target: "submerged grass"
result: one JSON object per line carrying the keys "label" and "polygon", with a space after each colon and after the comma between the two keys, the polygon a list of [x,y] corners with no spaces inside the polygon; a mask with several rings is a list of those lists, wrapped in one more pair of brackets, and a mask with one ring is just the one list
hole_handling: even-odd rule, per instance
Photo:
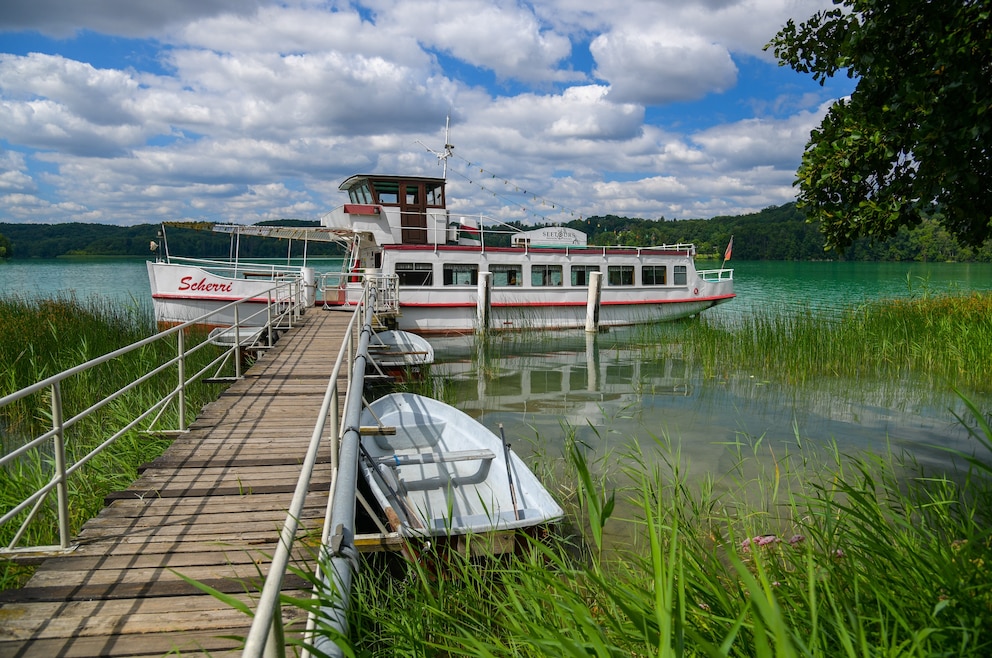
{"label": "submerged grass", "polygon": [[[0,398],[43,379],[152,335],[156,329],[151,308],[134,302],[124,305],[97,297],[85,301],[68,295],[35,300],[0,296]],[[89,461],[78,475],[69,479],[70,531],[75,535],[84,522],[100,511],[106,494],[126,488],[137,476],[138,467],[161,454],[170,441],[134,429]],[[175,341],[157,343],[66,380],[61,388],[65,419],[80,412],[177,354]],[[66,460],[71,466],[177,385],[174,369],[150,380],[66,431]],[[0,510],[7,511],[51,480],[54,469],[54,457],[50,448],[32,450],[0,469]],[[0,409],[0,435],[4,454],[51,428],[51,392],[47,389]],[[30,526],[20,545],[32,546],[58,544],[57,514],[53,504],[47,504]],[[5,561],[0,564],[0,590],[21,585],[31,570]],[[216,387],[196,384],[188,390],[187,406],[192,413],[220,392]],[[9,523],[0,529],[0,543],[9,544],[19,524]],[[167,409],[159,426],[176,427],[177,409]],[[191,372],[208,355],[204,352],[192,356],[188,365]]]}

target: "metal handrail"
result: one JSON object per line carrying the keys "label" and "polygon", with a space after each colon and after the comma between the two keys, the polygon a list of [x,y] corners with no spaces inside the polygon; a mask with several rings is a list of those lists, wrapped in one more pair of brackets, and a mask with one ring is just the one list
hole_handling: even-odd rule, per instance
{"label": "metal handrail", "polygon": [[[346,506],[350,504],[350,517],[345,510],[347,532],[351,534],[353,543],[354,508],[354,473],[345,482],[343,499],[337,495],[339,467],[339,449],[340,427],[338,423],[338,378],[346,358],[351,362],[353,336],[358,319],[364,315],[364,324],[349,376],[345,407],[345,436],[359,424],[352,408],[356,397],[360,406],[362,396],[353,392],[362,391],[371,321],[375,306],[375,286],[369,286],[372,291],[355,310],[347,329],[346,337],[336,358],[289,509],[262,589],[242,655],[251,658],[285,656],[279,598],[313,471],[328,419],[330,424],[332,472],[327,509],[321,544],[323,552],[327,550],[330,529],[338,518],[336,511],[342,503]],[[348,472],[357,471],[357,456],[352,467]],[[314,618],[312,614],[307,628],[312,628]]]}
{"label": "metal handrail", "polygon": [[[165,434],[186,432],[186,389],[191,384],[208,378],[209,373],[221,371],[227,359],[234,358],[236,377],[240,377],[240,334],[247,321],[254,321],[256,326],[264,313],[263,329],[271,336],[276,329],[289,328],[299,319],[304,298],[302,280],[286,281],[276,284],[268,291],[270,300],[265,309],[239,319],[237,310],[255,296],[240,299],[213,311],[61,372],[0,398],[0,409],[39,392],[50,390],[52,422],[51,428],[0,457],[0,467],[22,457],[30,451],[51,442],[56,471],[47,483],[0,516],[0,526],[10,522],[23,512],[29,511],[6,547],[0,547],[0,557],[40,556],[70,551],[68,478],[121,437],[151,419],[145,430]],[[138,375],[129,383],[74,415],[66,417],[61,387],[67,380],[147,346],[174,337],[177,345],[176,355],[146,372]],[[65,462],[65,432],[70,428],[154,377],[172,369],[177,372],[177,384],[169,393],[146,409],[138,413],[89,452],[70,465]],[[190,347],[186,346],[186,331],[194,325],[209,324],[211,316],[232,311],[240,322],[233,327],[236,338],[229,350],[224,351],[197,372],[187,377],[186,368],[188,357],[212,344],[207,340]],[[53,489],[56,493],[56,507],[58,514],[59,545],[17,547]],[[178,429],[155,429],[164,412],[174,400],[178,407]],[[273,303],[272,298],[285,301]]]}
{"label": "metal handrail", "polygon": [[733,279],[733,269],[721,268],[722,269],[702,270],[698,270],[697,275],[701,277],[704,281],[711,282],[728,281]]}

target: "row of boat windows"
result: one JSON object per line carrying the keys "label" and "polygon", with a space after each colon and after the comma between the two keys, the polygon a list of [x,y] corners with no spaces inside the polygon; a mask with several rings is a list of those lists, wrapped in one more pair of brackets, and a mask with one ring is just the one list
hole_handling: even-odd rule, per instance
{"label": "row of boat windows", "polygon": [[[687,268],[684,264],[671,266],[671,281],[669,285],[669,265],[654,266],[611,265],[607,267],[605,284],[609,286],[663,286],[667,285],[684,286],[687,282]],[[434,271],[431,263],[397,262],[395,270],[400,286],[434,286]],[[565,266],[557,264],[533,264],[528,266],[531,287],[551,287],[562,286],[566,280]],[[446,286],[477,285],[479,266],[474,264],[444,264],[442,270],[442,284]],[[524,265],[493,265],[489,266],[493,287],[518,287],[524,285]],[[570,265],[568,269],[568,279],[573,287],[588,287],[592,272],[601,272],[600,266],[582,265]],[[640,270],[639,281],[636,275],[636,269]]]}

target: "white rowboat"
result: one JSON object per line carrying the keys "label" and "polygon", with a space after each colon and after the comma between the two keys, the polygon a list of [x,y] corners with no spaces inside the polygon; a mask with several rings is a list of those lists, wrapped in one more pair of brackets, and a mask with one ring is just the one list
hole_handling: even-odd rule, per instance
{"label": "white rowboat", "polygon": [[563,516],[563,510],[518,456],[504,444],[503,440],[479,422],[455,408],[431,398],[409,393],[394,393],[373,401],[363,413],[362,427],[379,428],[380,432],[362,437],[361,471],[394,530],[403,536],[418,537],[461,535],[528,528],[557,521]]}

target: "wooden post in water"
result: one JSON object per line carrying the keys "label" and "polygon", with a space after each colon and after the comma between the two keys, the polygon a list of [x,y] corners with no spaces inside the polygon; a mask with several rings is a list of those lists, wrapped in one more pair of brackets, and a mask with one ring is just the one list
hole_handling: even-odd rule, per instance
{"label": "wooden post in water", "polygon": [[591,272],[589,281],[586,314],[585,332],[594,333],[598,332],[599,318],[601,295],[601,284],[602,272]]}
{"label": "wooden post in water", "polygon": [[477,313],[477,333],[486,333],[490,330],[491,310],[491,296],[492,272],[480,272],[478,278]]}

